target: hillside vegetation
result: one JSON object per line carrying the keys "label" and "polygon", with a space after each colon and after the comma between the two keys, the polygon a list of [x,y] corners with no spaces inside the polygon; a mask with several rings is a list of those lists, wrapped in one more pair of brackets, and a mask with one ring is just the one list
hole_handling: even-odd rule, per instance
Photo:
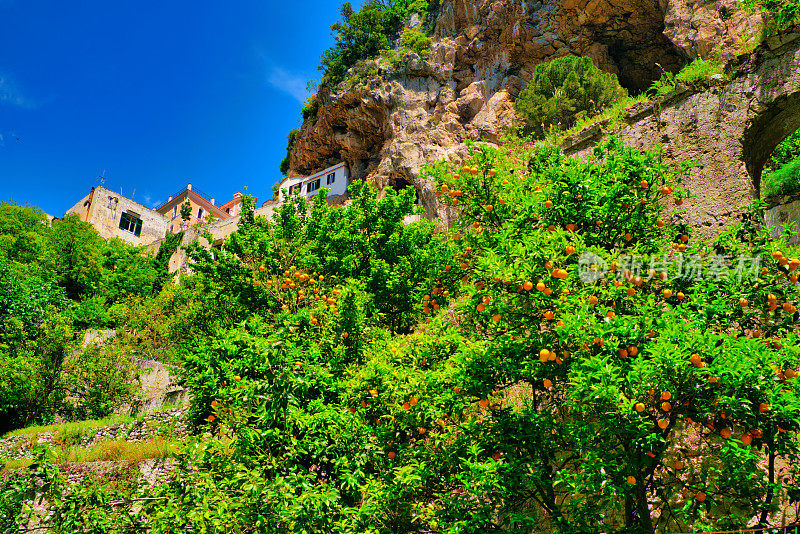
{"label": "hillside vegetation", "polygon": [[[180,349],[184,378],[193,391],[191,414],[199,429],[220,438],[187,444],[178,454],[174,482],[124,493],[84,485],[62,494],[59,470],[44,454],[30,471],[10,477],[0,489],[0,523],[7,532],[26,522],[25,500],[35,493],[51,504],[53,523],[72,532],[490,532],[667,532],[733,528],[781,521],[773,512],[797,509],[797,433],[800,429],[797,257],[800,253],[746,222],[708,244],[697,239],[681,220],[684,169],[667,169],[657,153],[626,148],[614,140],[597,147],[591,162],[563,158],[557,150],[511,139],[500,150],[476,145],[465,165],[437,164],[426,171],[442,201],[460,208],[458,223],[446,231],[430,222],[402,224],[414,208],[412,191],[388,192],[381,201],[369,185],[354,184],[351,204],[334,208],[317,196],[309,207],[301,197],[283,205],[272,221],[254,217],[250,200],[240,225],[216,259],[198,246],[191,250],[196,272],[180,283],[194,316],[182,315],[200,336]],[[164,296],[140,301],[141,310],[164,310]]]}

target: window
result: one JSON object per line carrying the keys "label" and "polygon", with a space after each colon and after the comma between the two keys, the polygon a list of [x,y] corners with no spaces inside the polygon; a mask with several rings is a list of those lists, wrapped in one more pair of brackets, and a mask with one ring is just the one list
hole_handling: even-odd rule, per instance
{"label": "window", "polygon": [[198,219],[202,220],[204,211],[203,212],[203,208],[198,208],[198,216],[197,214]]}
{"label": "window", "polygon": [[128,212],[122,213],[119,228],[126,231],[132,232],[136,237],[140,236],[142,228],[142,219],[137,216],[136,214]]}
{"label": "window", "polygon": [[300,190],[302,187],[302,185],[300,184],[296,184],[289,187],[289,195],[290,195],[296,190]]}
{"label": "window", "polygon": [[335,181],[335,173],[332,173],[327,175],[327,185],[333,184]]}
{"label": "window", "polygon": [[173,212],[172,216],[173,218],[177,217],[177,205],[173,207]]}
{"label": "window", "polygon": [[313,181],[308,183],[307,186],[306,192],[309,193],[316,191],[320,189],[321,183],[321,179],[317,179]]}

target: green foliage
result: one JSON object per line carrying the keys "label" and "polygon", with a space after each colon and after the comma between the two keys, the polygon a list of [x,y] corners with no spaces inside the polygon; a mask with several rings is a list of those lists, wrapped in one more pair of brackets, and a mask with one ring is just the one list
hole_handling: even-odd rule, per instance
{"label": "green foliage", "polygon": [[1,202],[0,207],[0,259],[4,259],[17,266],[23,266],[36,265],[46,248],[45,235],[48,229],[48,222],[44,213],[40,209]]}
{"label": "green foliage", "polygon": [[781,142],[775,149],[771,157],[765,164],[761,179],[761,196],[766,197],[777,195],[789,195],[800,191],[800,131],[792,134]]}
{"label": "green foliage", "polygon": [[424,58],[428,56],[431,40],[426,34],[419,30],[408,28],[404,28],[401,33],[402,43],[403,46],[412,52],[416,53]]}
{"label": "green foliage", "polygon": [[285,175],[289,170],[291,152],[293,148],[298,136],[300,133],[300,129],[292,129],[287,136],[287,141],[286,156],[281,160],[280,167],[280,172]]}
{"label": "green foliage", "polygon": [[68,420],[98,419],[111,415],[115,407],[130,400],[134,393],[136,373],[128,347],[116,342],[110,344],[90,346],[78,351],[64,363],[63,380],[69,396],[60,411]]}
{"label": "green foliage", "polygon": [[379,0],[369,0],[364,3],[359,11],[355,11],[349,1],[343,4],[340,11],[341,20],[331,27],[335,44],[323,53],[319,69],[323,72],[322,83],[336,83],[344,79],[347,70],[356,64],[358,60],[376,55],[379,50],[388,47],[389,43],[383,5]]}
{"label": "green foliage", "polygon": [[68,296],[73,299],[79,298],[81,294],[93,293],[99,289],[102,275],[101,270],[101,251],[105,242],[90,224],[81,220],[77,214],[69,214],[62,219],[54,222],[51,230],[48,234],[48,263],[53,270],[53,277],[66,291]]}
{"label": "green foliage", "polygon": [[168,483],[122,495],[86,484],[62,491],[62,477],[46,457],[40,457],[30,472],[0,486],[3,526],[18,524],[26,513],[20,499],[35,497],[48,502],[56,528],[73,532],[495,532],[621,533],[721,531],[768,523],[771,511],[796,504],[800,409],[797,260],[798,250],[747,223],[726,230],[712,243],[693,236],[679,206],[689,194],[681,185],[691,166],[667,166],[658,151],[636,151],[613,139],[598,146],[587,161],[564,157],[557,150],[511,139],[503,148],[469,145],[469,160],[458,166],[445,161],[427,168],[423,177],[436,185],[435,195],[458,214],[444,233],[425,223],[402,224],[413,209],[412,190],[378,196],[368,185],[354,184],[350,205],[331,207],[318,195],[310,204],[298,195],[283,204],[271,221],[254,215],[252,198],[246,197],[240,226],[215,258],[198,246],[188,248],[196,268],[161,305],[132,296],[131,314],[117,319],[148,339],[161,319],[187,308],[182,332],[198,336],[178,347],[187,386],[192,389],[191,419],[217,439],[188,444],[176,455],[177,473]]}
{"label": "green foliage", "polygon": [[699,57],[694,60],[677,74],[675,80],[691,83],[710,80],[712,76],[722,74],[724,70],[724,63],[719,52],[709,59],[704,59]]}
{"label": "green foliage", "polygon": [[[114,326],[115,321],[109,307],[120,300],[153,296],[159,275],[153,256],[141,247],[135,247],[117,239],[106,241],[88,224],[75,215],[69,215],[49,226],[43,214],[38,209],[2,203],[0,207],[0,432],[33,423],[50,421],[57,413],[100,413],[109,410],[109,399],[121,399],[115,392],[130,387],[127,383],[114,383],[122,376],[101,370],[103,359],[89,360],[77,356],[71,360],[66,357],[74,350],[74,340],[82,337],[80,330],[90,327],[106,328]],[[74,362],[79,362],[92,377],[92,387],[80,386]]]}
{"label": "green foliage", "polygon": [[185,232],[169,233],[159,248],[154,261],[154,267],[158,276],[153,286],[154,291],[159,291],[168,283],[174,279],[174,274],[169,272],[169,264],[170,260],[179,247]]}
{"label": "green foliage", "polygon": [[780,167],[773,171],[766,172],[762,175],[761,184],[761,196],[766,197],[777,195],[790,195],[800,191],[800,159],[796,159],[790,163]]}
{"label": "green foliage", "polygon": [[319,103],[318,99],[316,95],[310,95],[306,101],[301,111],[301,115],[304,122],[305,121],[316,117],[319,109]]}
{"label": "green foliage", "polygon": [[752,10],[763,10],[769,17],[766,25],[764,29],[765,34],[769,35],[778,33],[795,24],[800,20],[800,3],[796,0],[741,0],[741,3]]}
{"label": "green foliage", "polygon": [[516,110],[526,119],[529,127],[537,136],[541,136],[552,127],[561,130],[569,129],[578,119],[595,116],[605,108],[625,98],[628,94],[620,85],[615,75],[603,72],[595,66],[589,58],[569,56],[537,65],[533,76],[527,87],[520,94],[515,103]]}
{"label": "green foliage", "polygon": [[[345,79],[347,71],[361,60],[376,56],[380,50],[389,48],[390,44],[396,40],[410,16],[415,13],[420,15],[425,19],[438,6],[438,2],[432,3],[427,0],[367,0],[357,12],[348,1],[341,6],[341,20],[331,27],[335,44],[323,53],[319,70],[323,72],[322,83],[335,84]],[[425,35],[417,30],[406,29],[402,32],[405,43],[410,49],[424,53],[429,44]]]}
{"label": "green foliage", "polygon": [[186,203],[185,201],[181,206],[180,211],[181,218],[184,226],[186,225],[191,218],[192,212],[192,207],[187,197]]}

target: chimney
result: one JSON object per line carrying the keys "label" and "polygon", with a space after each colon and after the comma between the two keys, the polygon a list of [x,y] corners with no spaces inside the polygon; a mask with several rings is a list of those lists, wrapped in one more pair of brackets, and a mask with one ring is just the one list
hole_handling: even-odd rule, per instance
{"label": "chimney", "polygon": [[241,198],[242,194],[241,192],[236,192],[234,195],[234,199]]}
{"label": "chimney", "polygon": [[172,200],[174,198],[171,196],[168,197],[168,202]]}
{"label": "chimney", "polygon": [[190,191],[192,190],[192,184],[190,183],[188,183],[186,189]]}
{"label": "chimney", "polygon": [[211,204],[214,205],[215,205],[215,198],[211,198],[210,201]]}

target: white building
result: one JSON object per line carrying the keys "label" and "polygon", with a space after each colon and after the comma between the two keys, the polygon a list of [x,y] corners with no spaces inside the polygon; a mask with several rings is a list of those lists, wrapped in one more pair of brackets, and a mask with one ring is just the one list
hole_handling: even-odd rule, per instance
{"label": "white building", "polygon": [[299,194],[307,198],[310,198],[323,188],[327,188],[329,197],[341,195],[347,191],[349,172],[346,163],[342,162],[308,177],[298,177],[285,178],[280,185],[280,202],[285,202],[295,190],[299,190]]}

